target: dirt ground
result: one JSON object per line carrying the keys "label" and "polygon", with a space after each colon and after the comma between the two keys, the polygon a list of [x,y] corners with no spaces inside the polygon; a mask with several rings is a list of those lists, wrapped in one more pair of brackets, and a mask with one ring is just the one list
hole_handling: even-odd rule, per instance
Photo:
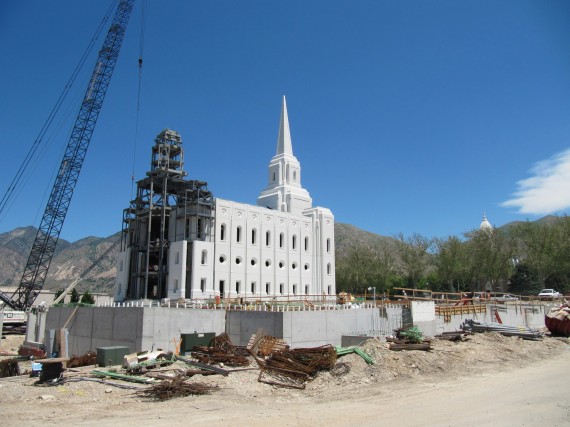
{"label": "dirt ground", "polygon": [[[258,370],[233,371],[229,376],[195,376],[189,380],[219,386],[218,390],[209,395],[184,397],[161,402],[152,401],[134,394],[134,390],[78,379],[88,377],[94,366],[66,372],[65,377],[75,381],[58,386],[39,386],[34,384],[37,379],[24,376],[0,379],[0,412],[2,425],[114,425],[120,423],[127,426],[152,425],[181,425],[191,423],[195,425],[301,426],[315,424],[334,426],[362,425],[366,426],[381,425],[437,426],[448,425],[481,426],[544,425],[557,426],[570,425],[570,395],[565,388],[570,357],[570,346],[566,339],[546,338],[541,341],[529,341],[492,333],[471,335],[467,341],[456,343],[434,339],[431,351],[391,351],[381,340],[369,340],[362,347],[377,363],[369,365],[357,354],[342,356],[338,361],[350,364],[350,371],[338,377],[323,371],[302,390],[281,388],[257,382]],[[18,336],[9,336],[0,343],[1,351],[16,351],[22,338]],[[114,380],[115,384],[131,384]],[[175,364],[166,369],[176,369]]]}

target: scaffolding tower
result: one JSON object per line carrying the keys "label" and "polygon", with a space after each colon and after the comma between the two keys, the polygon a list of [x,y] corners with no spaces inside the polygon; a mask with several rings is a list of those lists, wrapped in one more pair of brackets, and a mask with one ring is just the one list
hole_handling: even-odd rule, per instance
{"label": "scaffolding tower", "polygon": [[184,152],[180,135],[173,130],[165,129],[156,137],[152,152],[151,169],[146,174],[145,178],[137,182],[136,197],[124,211],[121,244],[121,252],[130,249],[129,273],[127,291],[127,299],[161,299],[166,297],[167,291],[169,248],[171,241],[187,240],[189,245],[194,241],[214,241],[214,199],[205,182],[196,180],[184,180],[187,174],[184,170]]}

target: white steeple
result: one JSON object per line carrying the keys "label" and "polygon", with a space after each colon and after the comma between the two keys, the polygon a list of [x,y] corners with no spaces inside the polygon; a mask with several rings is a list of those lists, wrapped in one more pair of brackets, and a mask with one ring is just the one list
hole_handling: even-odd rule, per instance
{"label": "white steeple", "polygon": [[270,162],[269,167],[268,186],[260,194],[257,200],[257,205],[267,207],[272,209],[299,215],[306,209],[312,207],[312,200],[307,190],[301,187],[301,167],[299,162],[293,154],[289,123],[285,96],[283,96],[281,116],[278,137],[276,154]]}
{"label": "white steeple", "polygon": [[283,96],[279,131],[276,155],[282,154],[293,155],[291,139],[289,123],[287,111],[286,100],[285,96]]}

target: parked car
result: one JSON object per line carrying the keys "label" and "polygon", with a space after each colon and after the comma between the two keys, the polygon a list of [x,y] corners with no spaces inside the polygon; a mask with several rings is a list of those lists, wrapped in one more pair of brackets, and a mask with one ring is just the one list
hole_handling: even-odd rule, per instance
{"label": "parked car", "polygon": [[537,296],[541,299],[548,299],[557,298],[562,296],[559,292],[553,289],[543,289]]}

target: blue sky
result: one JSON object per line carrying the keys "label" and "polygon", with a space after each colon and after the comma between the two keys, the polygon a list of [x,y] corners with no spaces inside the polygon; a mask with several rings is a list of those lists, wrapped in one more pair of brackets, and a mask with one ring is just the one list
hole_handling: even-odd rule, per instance
{"label": "blue sky", "polygon": [[[282,95],[286,95],[294,152],[302,166],[302,182],[316,205],[330,208],[338,221],[383,235],[418,233],[428,237],[455,236],[479,226],[484,210],[493,225],[569,212],[570,199],[570,1],[386,1],[382,0],[196,1],[146,1],[139,127],[136,132],[136,117],[142,0],[136,3],[119,58],[61,236],[71,241],[90,235],[105,237],[121,229],[122,210],[130,201],[132,165],[139,180],[149,168],[154,137],[166,126],[182,134],[188,177],[206,181],[216,197],[252,204],[266,184],[268,164],[275,151]],[[4,154],[0,192],[4,194],[111,1],[32,0],[0,1],[0,145]],[[45,139],[44,148],[10,210],[0,218],[0,232],[39,223],[53,172],[58,165],[95,60],[96,51],[73,89],[67,112],[53,136]]]}

